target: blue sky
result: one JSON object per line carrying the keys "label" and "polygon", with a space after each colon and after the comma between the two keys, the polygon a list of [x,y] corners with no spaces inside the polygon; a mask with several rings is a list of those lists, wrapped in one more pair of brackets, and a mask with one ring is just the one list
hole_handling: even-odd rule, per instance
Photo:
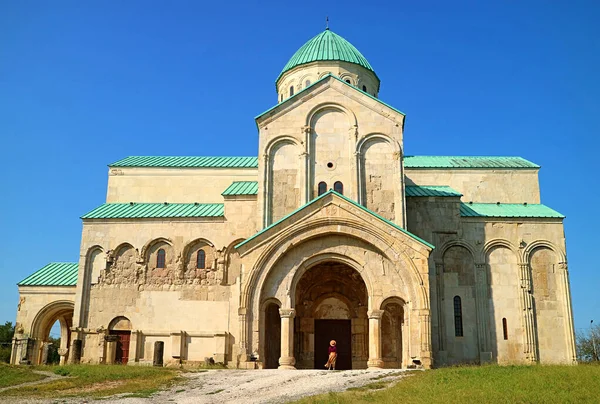
{"label": "blue sky", "polygon": [[599,195],[597,135],[600,131],[598,116],[600,87],[600,3],[593,1],[458,1],[318,2],[84,1],[8,1],[0,3],[0,127],[4,165],[0,203],[1,246],[0,321],[14,321],[18,299],[16,283],[50,261],[78,261],[81,230],[80,216],[105,201],[108,164],[128,155],[257,155],[257,132],[253,117],[277,103],[274,81],[285,63],[303,43],[324,29],[326,14],[332,30],[346,38],[364,54],[382,80],[380,98],[406,113],[405,154],[472,155],[519,155],[541,165],[540,178],[543,203],[566,215],[567,246],[576,328],[588,327],[590,318],[600,322],[600,268],[593,254],[597,251],[600,222],[595,207]]}

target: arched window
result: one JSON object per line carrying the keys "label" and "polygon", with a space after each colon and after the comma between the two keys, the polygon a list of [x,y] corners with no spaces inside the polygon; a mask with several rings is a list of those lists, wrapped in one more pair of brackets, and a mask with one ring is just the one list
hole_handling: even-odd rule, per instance
{"label": "arched window", "polygon": [[503,334],[504,340],[508,340],[508,335],[507,322],[506,318],[503,318],[502,320]]}
{"label": "arched window", "polygon": [[343,186],[342,182],[338,181],[337,180],[334,184],[334,191],[338,193],[343,195]]}
{"label": "arched window", "polygon": [[292,86],[291,85],[289,90],[290,94],[290,97],[294,95],[294,87]]}
{"label": "arched window", "polygon": [[327,184],[324,182],[320,182],[318,185],[318,194],[319,196],[327,192]]}
{"label": "arched window", "polygon": [[157,255],[157,262],[156,267],[159,268],[165,268],[166,255],[165,250],[161,248],[161,249],[158,250]]}
{"label": "arched window", "polygon": [[310,80],[306,80],[305,85],[305,87],[307,87],[311,85],[311,84]]}
{"label": "arched window", "polygon": [[367,92],[367,88],[364,84],[362,87],[362,90],[365,92]]}
{"label": "arched window", "polygon": [[197,269],[205,269],[206,267],[205,263],[206,259],[205,251],[203,250],[199,250],[197,253]]}
{"label": "arched window", "polygon": [[351,84],[351,81],[348,79],[346,79],[345,82],[349,84]]}
{"label": "arched window", "polygon": [[461,299],[459,296],[455,296],[454,299],[454,312],[455,332],[455,336],[460,337],[464,336],[463,335],[463,329],[462,314]]}

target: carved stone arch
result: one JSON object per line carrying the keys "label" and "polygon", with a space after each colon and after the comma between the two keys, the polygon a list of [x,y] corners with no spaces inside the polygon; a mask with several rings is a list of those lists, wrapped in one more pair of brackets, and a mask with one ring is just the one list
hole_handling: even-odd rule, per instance
{"label": "carved stone arch", "polygon": [[525,249],[522,250],[521,262],[526,263],[530,263],[530,258],[534,251],[539,248],[547,248],[553,251],[556,255],[557,263],[566,263],[566,256],[564,252],[558,247],[553,243],[547,240],[536,240],[527,244]]}
{"label": "carved stone arch", "polygon": [[300,84],[302,88],[302,89],[306,88],[305,84],[306,80],[310,80],[311,85],[315,83],[318,79],[315,79],[315,78],[314,74],[310,73],[307,73],[300,78]]}
{"label": "carved stone arch", "polygon": [[325,71],[325,72],[320,73],[318,77],[319,80],[327,76],[328,75],[333,75],[333,73],[329,71]]}
{"label": "carved stone arch", "polygon": [[60,313],[64,312],[73,314],[74,310],[74,302],[66,300],[57,300],[46,305],[36,314],[32,323],[31,332],[30,334],[32,338],[41,339],[46,338],[46,331],[49,331],[56,320],[56,317],[60,315]]}
{"label": "carved stone arch", "polygon": [[522,261],[523,263],[521,255],[516,247],[513,243],[506,239],[498,238],[487,241],[484,245],[481,251],[481,255],[479,263],[483,263],[487,262],[487,258],[490,252],[495,248],[499,247],[503,247],[508,249],[512,251],[515,255],[517,259],[517,263],[520,264]]}
{"label": "carved stone arch", "polygon": [[210,240],[200,237],[185,244],[182,252],[182,256],[178,265],[178,269],[181,277],[187,271],[196,267],[191,268],[191,263],[192,253],[194,249],[205,247],[203,246],[209,247],[209,253],[205,258],[206,268],[212,268],[216,249],[214,245]]}
{"label": "carved stone arch", "polygon": [[307,271],[321,263],[326,262],[338,262],[347,265],[358,273],[365,284],[368,296],[374,296],[374,281],[369,276],[369,274],[362,270],[362,266],[352,258],[340,254],[330,253],[322,253],[311,257],[303,261],[297,268],[292,269],[296,271],[291,282],[287,287],[287,290],[291,292],[287,297],[290,299],[287,303],[292,307],[296,307],[295,294],[299,282]]}
{"label": "carved stone arch", "polygon": [[[405,269],[399,276],[407,281],[407,286],[412,293],[410,300],[422,308],[429,309],[429,292],[424,285],[424,281],[411,258],[403,251],[399,251],[394,248],[392,241],[387,239],[388,235],[373,229],[367,229],[362,222],[332,217],[324,219],[316,219],[291,229],[287,231],[276,240],[259,256],[250,272],[249,278],[242,289],[242,307],[252,308],[256,297],[254,293],[259,293],[271,267],[293,247],[302,241],[333,234],[340,234],[344,236],[354,234],[356,238],[374,246],[377,250],[381,251],[383,256],[392,262],[400,260],[406,265],[395,265],[396,270]],[[316,231],[310,238],[305,237],[307,231]]]}
{"label": "carved stone arch", "polygon": [[110,321],[107,328],[110,331],[116,330],[125,331],[129,330],[129,331],[133,329],[130,319],[124,316],[117,316]]}
{"label": "carved stone arch", "polygon": [[365,151],[363,149],[370,141],[378,139],[388,143],[394,148],[394,152],[399,153],[400,158],[402,155],[402,150],[399,143],[386,134],[380,133],[374,132],[376,133],[371,133],[367,134],[360,139],[357,143],[356,148],[356,152],[361,154]]}
{"label": "carved stone arch", "polygon": [[160,237],[147,242],[143,247],[139,255],[140,263],[147,263],[148,261],[148,254],[151,249],[151,248],[160,243],[163,243],[169,245],[172,249],[173,245],[172,240],[168,238]]}
{"label": "carved stone arch", "polygon": [[271,158],[273,149],[281,143],[285,143],[292,144],[298,146],[302,146],[302,141],[299,140],[291,135],[281,135],[275,137],[268,142],[264,149],[264,153]]}
{"label": "carved stone arch", "polygon": [[409,302],[407,301],[401,297],[397,296],[388,296],[384,298],[383,299],[379,307],[380,310],[383,310],[387,304],[394,303],[398,304],[402,306],[406,306]]}
{"label": "carved stone arch", "polygon": [[139,251],[131,244],[127,242],[123,242],[118,245],[113,249],[109,250],[106,252],[107,256],[107,262],[112,263],[110,264],[114,263],[119,254],[125,249],[129,249],[130,248],[136,251],[136,255],[139,259]]}
{"label": "carved stone arch", "polygon": [[468,250],[471,255],[473,259],[474,263],[476,263],[476,259],[481,255],[477,253],[476,248],[468,242],[464,240],[450,240],[442,245],[441,247],[435,249],[437,257],[435,257],[443,261],[444,255],[446,254],[447,250],[453,247],[459,246],[464,248]]}
{"label": "carved stone arch", "polygon": [[357,126],[357,119],[355,114],[353,111],[339,103],[325,102],[326,103],[321,103],[313,107],[307,114],[305,124],[310,127],[314,129],[314,119],[317,114],[324,110],[330,109],[335,110],[341,112],[347,116],[348,123],[348,127]]}
{"label": "carved stone arch", "polygon": [[244,241],[246,239],[240,238],[230,243],[225,249],[225,257],[226,273],[224,274],[224,278],[225,284],[230,285],[234,284],[236,279],[241,275],[241,259],[238,252],[235,248],[236,245]]}

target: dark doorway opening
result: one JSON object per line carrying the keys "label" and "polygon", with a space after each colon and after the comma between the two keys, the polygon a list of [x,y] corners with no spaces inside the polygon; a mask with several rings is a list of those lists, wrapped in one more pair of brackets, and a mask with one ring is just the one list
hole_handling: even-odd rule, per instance
{"label": "dark doorway opening", "polygon": [[270,303],[265,310],[265,317],[266,323],[265,332],[266,336],[265,347],[265,368],[270,369],[277,369],[279,365],[279,360],[281,353],[281,321],[279,311],[279,306],[273,303]]}
{"label": "dark doorway opening", "polygon": [[336,370],[352,370],[351,330],[351,320],[320,320],[316,319],[314,328],[315,332],[315,348],[314,356],[315,360],[314,369],[324,369],[324,366],[328,359],[328,348],[331,340],[336,340],[338,357],[336,363]]}
{"label": "dark doorway opening", "polygon": [[131,331],[127,331],[111,330],[110,333],[112,335],[116,335],[118,339],[117,342],[116,352],[115,359],[115,363],[126,365],[128,363],[130,339]]}

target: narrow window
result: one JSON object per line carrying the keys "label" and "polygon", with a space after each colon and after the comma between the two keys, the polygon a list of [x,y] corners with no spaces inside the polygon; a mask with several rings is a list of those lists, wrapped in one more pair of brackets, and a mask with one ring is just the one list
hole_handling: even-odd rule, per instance
{"label": "narrow window", "polygon": [[318,194],[319,196],[327,192],[327,184],[324,182],[320,182],[318,185]]}
{"label": "narrow window", "polygon": [[507,322],[506,318],[503,318],[502,321],[503,330],[503,334],[504,340],[508,340],[508,335]]}
{"label": "narrow window", "polygon": [[158,250],[157,255],[157,268],[165,268],[165,263],[166,255],[165,250],[161,248],[161,249]]}
{"label": "narrow window", "polygon": [[294,87],[292,86],[291,85],[289,90],[290,94],[290,97],[294,95]]}
{"label": "narrow window", "polygon": [[199,250],[197,254],[197,269],[205,269],[205,251],[203,250]]}
{"label": "narrow window", "polygon": [[343,195],[343,183],[339,181],[336,181],[334,184],[334,191],[338,193]]}
{"label": "narrow window", "polygon": [[351,81],[348,79],[346,79],[345,82],[349,84],[351,84]]}
{"label": "narrow window", "polygon": [[455,296],[454,299],[454,310],[455,332],[455,336],[460,337],[464,336],[463,335],[463,329],[462,314],[461,299],[459,296]]}
{"label": "narrow window", "polygon": [[367,92],[367,88],[364,84],[362,87],[362,90],[365,92]]}
{"label": "narrow window", "polygon": [[305,85],[305,87],[307,87],[311,85],[311,84],[310,80],[306,80]]}

